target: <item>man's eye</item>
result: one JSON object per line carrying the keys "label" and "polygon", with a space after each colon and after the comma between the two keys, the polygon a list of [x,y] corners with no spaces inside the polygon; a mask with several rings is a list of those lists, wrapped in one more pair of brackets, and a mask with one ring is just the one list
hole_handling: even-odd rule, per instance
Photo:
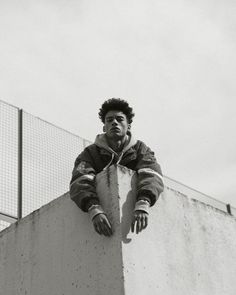
{"label": "man's eye", "polygon": [[120,117],[116,119],[120,122],[124,120],[124,118]]}

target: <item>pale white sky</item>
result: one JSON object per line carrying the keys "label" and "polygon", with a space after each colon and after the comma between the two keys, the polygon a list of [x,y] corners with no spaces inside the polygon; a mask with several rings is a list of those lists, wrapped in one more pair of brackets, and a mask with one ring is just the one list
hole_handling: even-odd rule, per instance
{"label": "pale white sky", "polygon": [[119,97],[127,100],[133,108],[136,114],[132,128],[136,137],[146,142],[155,152],[162,166],[164,174],[205,193],[236,206],[236,138],[235,134],[236,120],[235,111],[236,105],[235,60],[236,44],[236,5],[235,1],[208,0],[202,1],[181,0],[109,1],[101,0],[85,1],[77,0],[13,1],[1,0],[0,8],[0,99],[22,108],[33,114],[92,141],[98,133],[102,132],[102,125],[97,117],[98,110],[105,99],[113,97]]}

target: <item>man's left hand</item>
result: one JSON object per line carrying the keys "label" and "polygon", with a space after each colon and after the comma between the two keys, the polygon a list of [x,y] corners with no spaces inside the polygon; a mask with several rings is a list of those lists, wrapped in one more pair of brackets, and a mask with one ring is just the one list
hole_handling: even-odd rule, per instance
{"label": "man's left hand", "polygon": [[131,231],[134,232],[135,230],[135,225],[136,227],[136,234],[137,234],[146,228],[148,224],[148,213],[145,212],[141,210],[136,210],[135,212],[134,210],[133,217],[131,227]]}

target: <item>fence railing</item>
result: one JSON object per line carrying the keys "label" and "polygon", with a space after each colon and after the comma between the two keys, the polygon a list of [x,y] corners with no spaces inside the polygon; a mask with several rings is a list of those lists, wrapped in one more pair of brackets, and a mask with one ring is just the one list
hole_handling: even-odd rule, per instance
{"label": "fence railing", "polygon": [[214,207],[230,214],[236,216],[236,208],[233,207],[229,204],[227,204],[219,200],[201,192],[190,187],[167,176],[164,176],[164,180],[165,186],[169,188],[179,192],[185,195],[189,198],[194,199]]}
{"label": "fence railing", "polygon": [[[57,127],[18,108],[8,104],[0,100],[0,231],[11,223],[21,218],[68,191],[69,183],[74,162],[76,157],[90,142],[61,128]],[[194,190],[172,179],[165,177],[165,185],[218,208],[227,212],[226,204],[212,198]],[[231,213],[236,215],[236,209],[231,207]]]}

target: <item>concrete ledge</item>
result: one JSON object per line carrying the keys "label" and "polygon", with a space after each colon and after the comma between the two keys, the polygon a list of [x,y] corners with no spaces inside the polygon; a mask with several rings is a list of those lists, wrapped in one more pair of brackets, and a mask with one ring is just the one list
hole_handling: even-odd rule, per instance
{"label": "concrete ledge", "polygon": [[148,228],[143,232],[137,235],[130,232],[131,217],[136,195],[136,173],[121,166],[113,166],[97,176],[98,194],[115,230],[114,236],[110,238],[100,236],[95,232],[87,215],[79,210],[70,199],[68,193],[62,196],[22,219],[0,233],[0,289],[3,295],[27,294],[38,295],[63,295],[72,294],[90,295],[101,294],[105,295],[136,294],[177,294],[200,295],[219,294],[236,295],[236,222],[235,218],[221,211],[194,200],[189,199],[181,194],[167,189],[162,195],[155,206],[151,208]]}

